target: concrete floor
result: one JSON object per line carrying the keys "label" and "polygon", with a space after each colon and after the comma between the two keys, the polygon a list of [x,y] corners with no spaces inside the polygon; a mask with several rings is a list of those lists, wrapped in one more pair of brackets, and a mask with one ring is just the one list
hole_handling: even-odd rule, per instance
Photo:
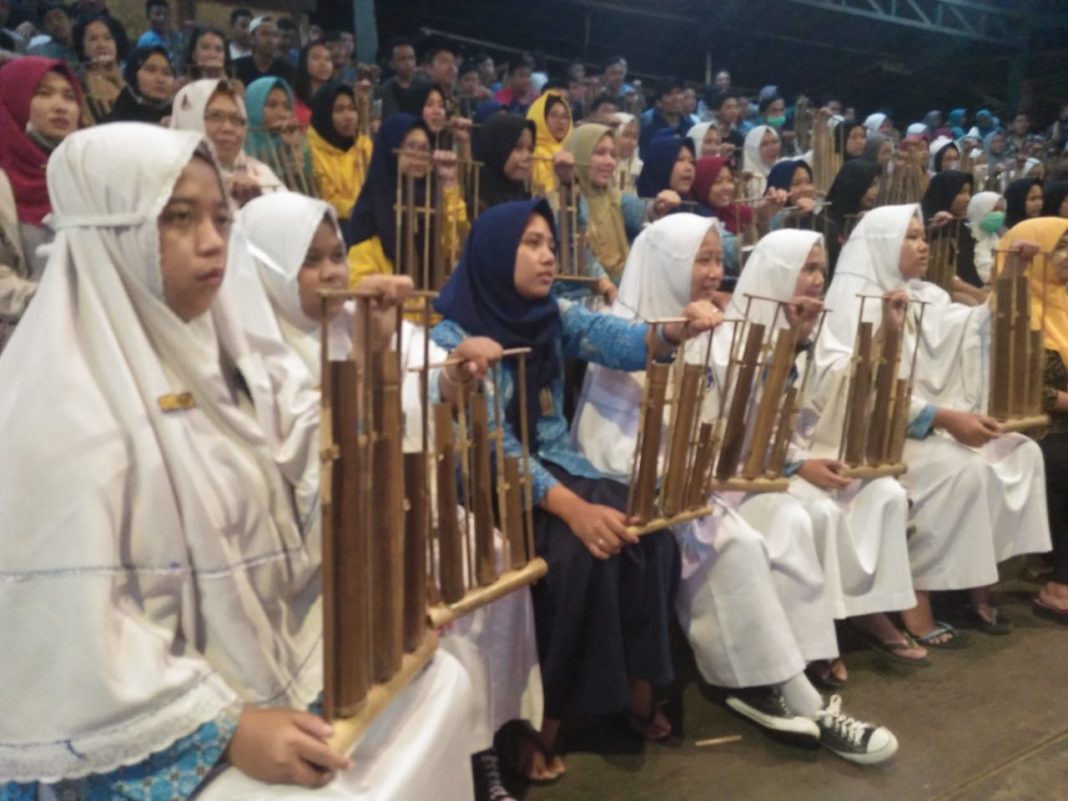
{"label": "concrete floor", "polygon": [[[648,801],[874,801],[1066,801],[1068,797],[1068,628],[1032,616],[1027,602],[1039,585],[1020,578],[1022,564],[1001,574],[1018,576],[999,585],[997,598],[1017,628],[1009,637],[995,637],[972,632],[972,647],[962,651],[932,653],[933,666],[923,669],[887,665],[871,652],[844,648],[851,678],[843,694],[845,709],[856,716],[888,725],[900,739],[900,752],[888,763],[870,769],[852,765],[822,749],[808,750],[770,740],[762,731],[727,710],[718,691],[699,685],[685,642],[676,646],[679,681],[667,708],[677,734],[664,745],[643,745],[613,722],[571,731],[566,743],[569,773],[554,786],[530,788],[526,801]],[[741,734],[741,742],[696,748],[695,740]]]}

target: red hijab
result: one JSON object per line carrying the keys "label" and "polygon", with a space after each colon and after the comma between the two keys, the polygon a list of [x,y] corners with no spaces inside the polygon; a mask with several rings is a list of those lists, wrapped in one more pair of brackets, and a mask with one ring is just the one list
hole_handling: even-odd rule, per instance
{"label": "red hijab", "polygon": [[730,233],[737,235],[741,226],[748,225],[752,219],[752,210],[749,206],[732,203],[720,208],[711,207],[709,201],[709,192],[724,167],[730,169],[730,159],[718,156],[708,156],[698,159],[695,168],[695,176],[691,192],[702,206],[711,210],[713,216],[717,218]]}
{"label": "red hijab", "polygon": [[0,69],[0,167],[6,174],[11,184],[16,202],[18,221],[39,226],[50,210],[45,170],[49,155],[26,132],[30,116],[30,105],[38,86],[49,71],[55,71],[69,81],[76,95],[79,108],[83,107],[79,81],[70,68],[62,61],[40,57],[26,56],[11,61]]}

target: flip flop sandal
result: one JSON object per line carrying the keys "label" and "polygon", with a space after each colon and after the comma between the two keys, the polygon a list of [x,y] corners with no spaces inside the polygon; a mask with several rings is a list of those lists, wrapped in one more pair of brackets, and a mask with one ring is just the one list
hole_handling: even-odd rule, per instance
{"label": "flip flop sandal", "polygon": [[644,739],[654,742],[663,742],[667,740],[671,737],[673,731],[669,721],[666,733],[658,737],[652,736],[649,732],[656,723],[657,714],[660,712],[659,706],[654,703],[652,711],[646,716],[642,716],[632,710],[628,710],[627,715],[627,724],[630,729]]}
{"label": "flip flop sandal", "polygon": [[557,752],[545,744],[540,735],[527,721],[512,721],[504,726],[497,735],[497,750],[502,765],[514,776],[528,784],[542,786],[556,783],[564,774],[562,773],[552,777],[542,778],[533,778],[528,773],[529,765],[519,764],[520,744],[526,742],[542,755],[548,767],[558,756]]}
{"label": "flip flop sandal", "polygon": [[980,614],[979,607],[969,604],[968,610],[975,628],[987,634],[1001,636],[1010,634],[1015,626],[1008,619],[1000,615],[1000,608],[993,606],[989,606],[990,616],[989,622]]}
{"label": "flip flop sandal", "polygon": [[[917,642],[927,648],[946,650],[960,650],[968,647],[972,644],[966,634],[948,623],[940,621],[935,621],[935,627],[929,632],[921,636],[909,631],[905,632]],[[947,634],[951,635],[949,640],[942,642],[935,642],[936,639]]]}
{"label": "flip flop sandal", "polygon": [[809,679],[815,684],[821,688],[827,690],[838,690],[844,688],[847,684],[848,680],[844,680],[835,675],[833,669],[833,660],[818,660],[806,666],[805,672]]}
{"label": "flip flop sandal", "polygon": [[1061,609],[1050,605],[1043,601],[1039,597],[1035,597],[1032,602],[1032,611],[1035,616],[1041,617],[1058,623],[1064,625],[1068,625],[1068,609]]}
{"label": "flip flop sandal", "polygon": [[858,626],[852,625],[852,633],[870,649],[878,653],[884,657],[898,664],[920,667],[928,667],[932,664],[927,656],[919,659],[903,656],[900,652],[920,646],[915,639],[907,633],[903,633],[904,641],[887,642],[882,640],[870,632],[865,630]]}

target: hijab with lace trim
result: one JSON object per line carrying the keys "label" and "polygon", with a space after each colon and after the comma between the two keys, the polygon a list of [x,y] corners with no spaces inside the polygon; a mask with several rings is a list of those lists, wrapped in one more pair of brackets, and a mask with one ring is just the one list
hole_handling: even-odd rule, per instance
{"label": "hijab with lace trim", "polygon": [[746,135],[744,147],[744,161],[743,170],[753,174],[766,178],[774,165],[770,165],[765,162],[761,153],[761,144],[765,134],[770,131],[778,140],[779,134],[773,127],[765,125],[758,125],[751,129]]}
{"label": "hijab with lace trim", "polygon": [[605,136],[615,139],[615,132],[606,125],[595,123],[585,123],[572,131],[565,142],[565,149],[575,157],[576,165],[575,174],[587,206],[588,214],[586,234],[588,243],[600,263],[612,279],[618,283],[628,256],[630,246],[625,227],[621,205],[621,191],[610,182],[608,186],[595,187],[590,178],[589,164],[594,150]]}
{"label": "hijab with lace trim", "polygon": [[0,642],[20,644],[0,662],[0,775],[16,780],[53,782],[137,764],[208,722],[238,715],[245,704],[305,707],[322,691],[318,505],[318,399],[307,371],[281,343],[248,335],[237,324],[231,283],[224,280],[207,313],[186,323],[165,304],[157,220],[187,165],[197,155],[212,160],[199,135],[142,124],[113,123],[72,134],[54,151],[47,176],[57,232],[38,294],[0,360],[0,444],[6,457],[0,466]]}

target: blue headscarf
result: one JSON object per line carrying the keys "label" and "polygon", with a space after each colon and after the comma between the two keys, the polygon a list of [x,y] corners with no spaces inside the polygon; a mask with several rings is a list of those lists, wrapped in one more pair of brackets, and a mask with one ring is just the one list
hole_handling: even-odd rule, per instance
{"label": "blue headscarf", "polygon": [[670,187],[671,175],[681,149],[686,146],[695,155],[693,142],[669,128],[665,128],[655,134],[648,146],[642,150],[641,157],[644,163],[636,184],[639,197],[646,198],[653,198],[660,192]]}
{"label": "blue headscarf", "polygon": [[[539,392],[560,376],[561,367],[558,355],[558,345],[562,330],[558,302],[552,294],[538,300],[527,300],[516,291],[514,282],[516,255],[524,230],[531,215],[537,213],[544,216],[556,236],[553,215],[548,203],[543,197],[529,200],[506,202],[493,207],[481,214],[474,223],[460,259],[434,304],[435,309],[447,319],[457,323],[471,335],[491,337],[505,348],[528,347],[533,350],[527,357],[527,418],[531,427],[540,416]],[[518,431],[519,400],[518,391],[504,413],[513,430]]]}
{"label": "blue headscarf", "polygon": [[[406,113],[395,113],[384,120],[376,136],[366,177],[348,223],[346,232],[346,245],[351,246],[377,236],[386,255],[395,267],[396,232],[395,211],[398,158],[395,151],[400,148],[410,131],[417,126],[429,134],[421,119]],[[416,201],[421,204],[425,199],[425,181],[421,179],[415,182]],[[423,252],[421,242],[416,252]]]}
{"label": "blue headscarf", "polygon": [[486,122],[494,115],[501,112],[508,112],[508,108],[498,101],[493,99],[488,99],[478,103],[474,110],[473,121],[476,124],[481,124]]}
{"label": "blue headscarf", "polygon": [[811,174],[811,170],[806,162],[801,159],[781,161],[775,164],[770,171],[767,177],[767,189],[779,189],[785,191],[789,191],[792,182],[797,169],[803,167]]}
{"label": "blue headscarf", "polygon": [[267,131],[264,124],[264,109],[269,93],[277,87],[286,91],[291,109],[294,108],[294,96],[292,88],[282,77],[267,76],[255,80],[246,87],[244,100],[248,119],[248,131],[244,145],[245,152],[258,157],[266,147],[276,146],[273,140],[278,136]]}
{"label": "blue headscarf", "polygon": [[964,136],[965,132],[963,128],[963,124],[966,113],[966,109],[962,108],[957,108],[950,111],[947,117],[947,125],[953,132],[954,138],[958,139]]}

